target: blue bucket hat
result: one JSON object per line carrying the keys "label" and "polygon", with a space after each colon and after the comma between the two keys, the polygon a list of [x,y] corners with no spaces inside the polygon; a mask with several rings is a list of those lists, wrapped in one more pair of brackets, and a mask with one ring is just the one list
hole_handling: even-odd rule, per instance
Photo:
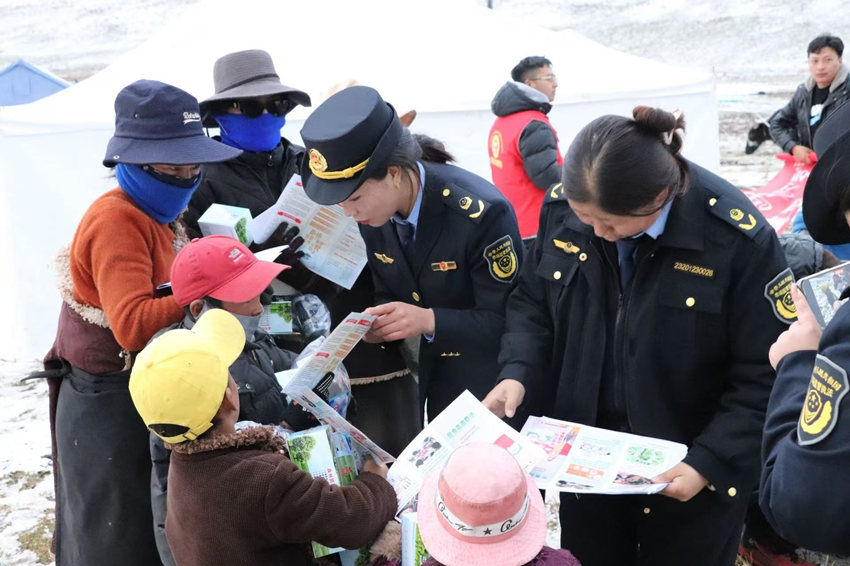
{"label": "blue bucket hat", "polygon": [[149,80],[139,80],[122,89],[115,99],[115,132],[108,144],[103,164],[108,167],[121,163],[138,165],[154,163],[181,165],[226,161],[240,155],[241,151],[211,139],[204,134],[198,102],[193,96],[178,88],[161,82]]}

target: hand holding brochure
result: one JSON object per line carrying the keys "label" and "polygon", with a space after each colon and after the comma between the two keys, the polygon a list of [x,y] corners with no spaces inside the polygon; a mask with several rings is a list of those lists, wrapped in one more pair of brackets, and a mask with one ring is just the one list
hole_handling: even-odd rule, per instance
{"label": "hand holding brochure", "polygon": [[346,288],[350,289],[367,262],[366,249],[356,224],[352,219],[345,216],[340,205],[320,206],[308,198],[304,190],[298,174],[292,176],[275,204],[252,220],[249,225],[249,230],[255,242],[264,243],[283,221],[297,226],[304,241],[299,250],[306,253],[300,261],[311,271]]}
{"label": "hand holding brochure", "polygon": [[619,432],[542,417],[531,416],[520,431],[523,436],[543,448],[547,456],[536,465],[530,473],[540,488],[567,492],[609,494],[654,494],[664,489],[667,483],[652,483],[651,479],[678,464],[686,455],[687,447],[680,443]]}
{"label": "hand holding brochure", "polygon": [[333,372],[350,351],[370,328],[376,317],[360,313],[350,313],[331,333],[324,341],[318,351],[305,363],[296,369],[277,373],[278,380],[282,387],[283,392],[309,411],[322,423],[330,426],[333,430],[345,432],[364,450],[383,463],[391,463],[394,458],[341,416],[327,403],[320,397],[314,393],[313,389],[328,372]]}

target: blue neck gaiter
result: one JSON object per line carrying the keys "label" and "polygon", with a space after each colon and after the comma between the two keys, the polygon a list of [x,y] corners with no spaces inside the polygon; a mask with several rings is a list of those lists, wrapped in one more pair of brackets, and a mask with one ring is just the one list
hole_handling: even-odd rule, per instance
{"label": "blue neck gaiter", "polygon": [[115,168],[116,176],[120,186],[143,211],[159,223],[167,224],[173,222],[187,206],[195,190],[200,184],[201,176],[191,188],[183,188],[160,181],[147,173],[140,166],[118,163]]}
{"label": "blue neck gaiter", "polygon": [[232,114],[224,113],[214,115],[214,119],[218,122],[221,133],[221,141],[229,146],[247,151],[258,152],[272,151],[280,142],[281,135],[280,131],[286,121],[286,116],[275,116],[266,112],[255,118],[248,118],[240,114]]}

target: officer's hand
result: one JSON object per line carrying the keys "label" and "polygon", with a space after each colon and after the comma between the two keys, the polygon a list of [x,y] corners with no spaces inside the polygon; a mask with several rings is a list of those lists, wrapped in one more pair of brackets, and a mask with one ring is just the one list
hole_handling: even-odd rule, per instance
{"label": "officer's hand", "polygon": [[483,404],[496,415],[501,418],[506,416],[510,418],[514,416],[517,408],[521,405],[525,394],[525,388],[523,384],[516,380],[508,378],[501,381],[489,392],[483,401]]}
{"label": "officer's hand", "polygon": [[803,163],[808,165],[813,163],[810,154],[812,151],[811,149],[805,146],[801,145],[796,145],[792,148],[791,153],[797,162]]}
{"label": "officer's hand", "polygon": [[364,313],[378,317],[371,327],[369,341],[375,339],[379,341],[394,341],[424,334],[433,334],[435,326],[434,315],[432,310],[402,302],[396,301],[364,309]]}
{"label": "officer's hand", "polygon": [[364,457],[362,471],[372,473],[380,476],[386,479],[388,471],[387,465],[380,463],[376,462],[371,456]]}
{"label": "officer's hand", "polygon": [[791,295],[796,308],[797,320],[784,332],[778,338],[769,351],[769,360],[774,370],[784,356],[792,352],[808,350],[817,350],[822,331],[814,316],[808,303],[803,294],[795,284],[791,286]]}
{"label": "officer's hand", "polygon": [[680,462],[676,466],[652,479],[653,483],[669,483],[665,489],[660,492],[662,494],[682,502],[688,501],[708,485],[708,480],[692,467],[684,462]]}

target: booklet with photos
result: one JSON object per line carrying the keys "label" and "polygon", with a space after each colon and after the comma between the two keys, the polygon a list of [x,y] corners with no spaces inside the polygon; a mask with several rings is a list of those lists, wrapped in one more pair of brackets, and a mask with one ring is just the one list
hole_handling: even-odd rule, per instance
{"label": "booklet with photos", "polygon": [[847,300],[841,298],[842,292],[850,286],[850,262],[846,262],[839,265],[801,279],[798,284],[821,328],[825,328],[840,307]]}

